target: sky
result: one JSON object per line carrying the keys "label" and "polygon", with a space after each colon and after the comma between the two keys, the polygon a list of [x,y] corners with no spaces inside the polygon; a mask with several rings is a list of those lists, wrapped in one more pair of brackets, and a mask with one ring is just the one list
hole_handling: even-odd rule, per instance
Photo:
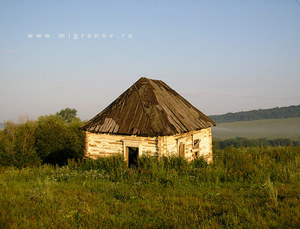
{"label": "sky", "polygon": [[60,0],[44,1],[8,1],[0,0],[0,122],[11,120],[15,121],[23,115],[35,120],[41,115],[52,114],[66,107],[75,108],[80,118],[86,121],[101,111],[142,76],[162,80],[207,115],[256,109],[277,107],[300,104],[300,1],[294,0],[211,0],[135,1],[131,0],[83,1]]}

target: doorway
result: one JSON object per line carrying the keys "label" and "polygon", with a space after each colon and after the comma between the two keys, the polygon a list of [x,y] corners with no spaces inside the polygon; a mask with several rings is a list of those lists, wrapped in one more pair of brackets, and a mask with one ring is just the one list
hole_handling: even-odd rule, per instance
{"label": "doorway", "polygon": [[137,166],[137,161],[139,152],[139,148],[137,147],[127,147],[128,155],[128,168],[131,168]]}

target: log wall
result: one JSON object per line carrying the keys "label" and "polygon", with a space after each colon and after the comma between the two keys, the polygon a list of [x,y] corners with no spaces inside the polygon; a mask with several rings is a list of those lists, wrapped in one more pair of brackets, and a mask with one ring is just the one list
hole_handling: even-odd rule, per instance
{"label": "log wall", "polygon": [[123,155],[126,159],[126,147],[139,147],[139,156],[146,155],[162,157],[163,156],[180,156],[180,145],[184,151],[182,155],[188,160],[190,161],[198,157],[202,156],[206,159],[208,163],[212,163],[212,147],[211,128],[208,128],[197,131],[193,131],[186,133],[169,136],[149,137],[142,137],[133,135],[131,136],[93,133],[86,131],[86,150],[85,155],[92,158],[105,157],[115,155]]}

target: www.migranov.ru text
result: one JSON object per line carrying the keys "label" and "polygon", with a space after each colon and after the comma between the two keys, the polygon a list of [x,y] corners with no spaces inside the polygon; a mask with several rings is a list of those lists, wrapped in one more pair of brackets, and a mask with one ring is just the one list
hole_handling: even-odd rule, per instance
{"label": "www.migranov.ru text", "polygon": [[29,33],[31,34],[27,34],[27,38],[30,39],[71,39],[75,40],[80,39],[131,39],[133,38],[133,34],[131,33],[123,33],[119,34],[109,33],[65,33],[54,34],[48,33]]}

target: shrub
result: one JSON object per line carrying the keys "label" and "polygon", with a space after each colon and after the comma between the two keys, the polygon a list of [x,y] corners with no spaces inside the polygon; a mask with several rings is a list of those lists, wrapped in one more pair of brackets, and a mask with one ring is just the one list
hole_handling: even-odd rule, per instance
{"label": "shrub", "polygon": [[46,163],[63,165],[67,163],[67,160],[71,158],[77,160],[81,159],[84,154],[84,149],[85,133],[78,128],[83,124],[76,116],[76,110],[67,108],[56,114],[57,115],[42,116],[36,121],[25,119],[19,123],[14,123],[10,121],[6,122],[3,130],[0,131],[0,165],[5,166],[13,166],[20,167],[36,165],[42,163],[40,162]]}
{"label": "shrub", "polygon": [[84,141],[85,136],[83,131],[79,130],[81,123],[79,119],[74,119],[69,123],[65,123],[62,117],[56,115],[52,115],[48,116],[43,116],[38,119],[37,123],[37,127],[35,133],[35,140],[36,152],[45,163],[56,164],[62,165],[67,163],[67,160],[70,158],[79,159],[83,157],[84,151]]}
{"label": "shrub", "polygon": [[36,165],[40,163],[40,159],[38,155],[35,150],[34,141],[34,134],[36,130],[36,122],[28,120],[24,122],[19,124],[11,122],[6,122],[4,129],[0,133],[0,165],[7,166],[13,166],[20,167]]}

